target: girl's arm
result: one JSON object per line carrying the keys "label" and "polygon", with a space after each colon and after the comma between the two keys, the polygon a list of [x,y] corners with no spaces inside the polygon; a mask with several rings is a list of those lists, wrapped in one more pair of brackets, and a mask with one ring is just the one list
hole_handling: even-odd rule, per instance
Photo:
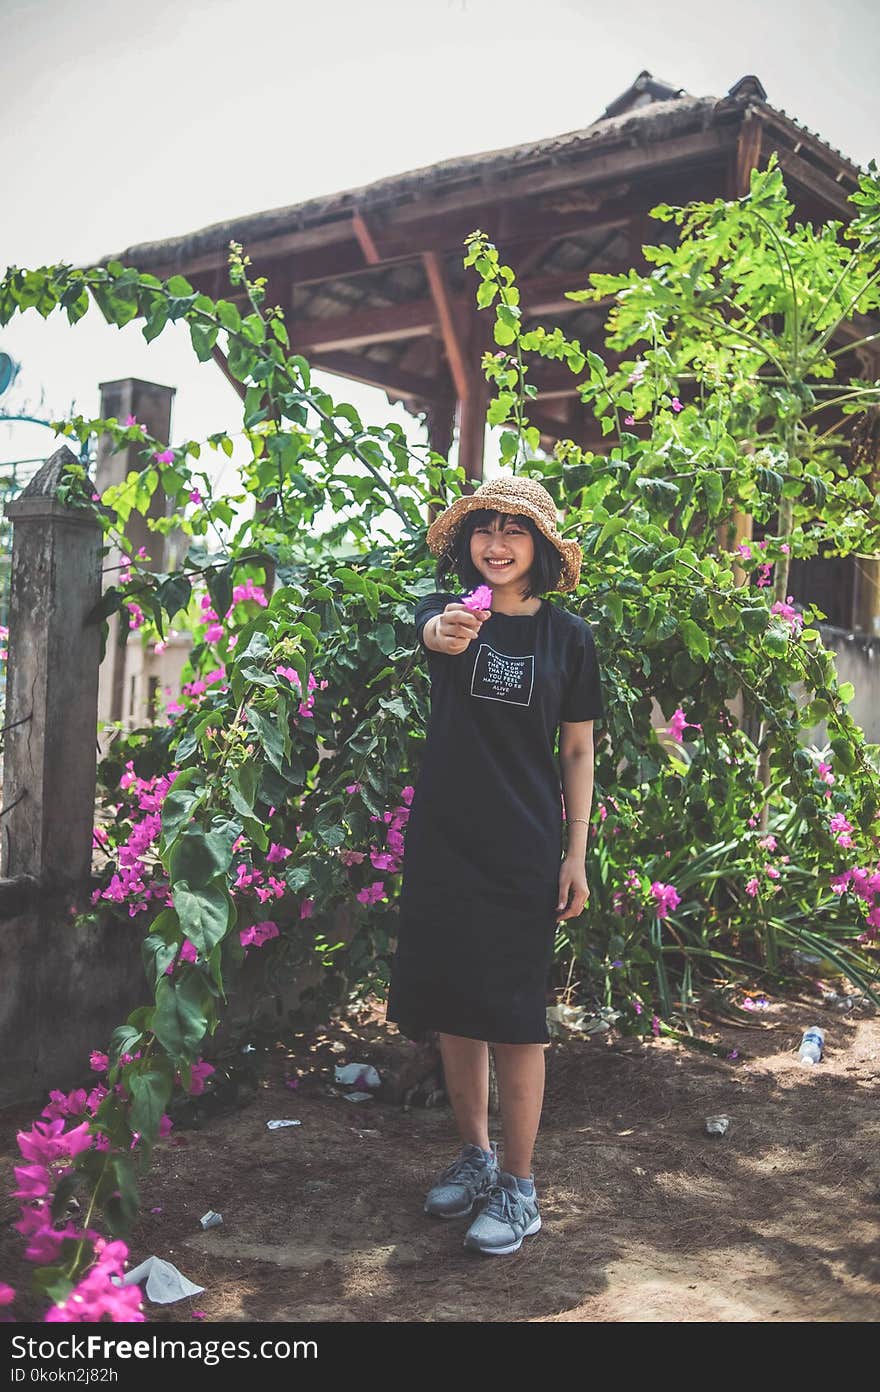
{"label": "girl's arm", "polygon": [[561,724],[559,761],[568,830],[567,848],[560,869],[558,910],[561,919],[577,917],[583,910],[589,894],[585,868],[587,841],[594,786],[594,757],[593,720]]}

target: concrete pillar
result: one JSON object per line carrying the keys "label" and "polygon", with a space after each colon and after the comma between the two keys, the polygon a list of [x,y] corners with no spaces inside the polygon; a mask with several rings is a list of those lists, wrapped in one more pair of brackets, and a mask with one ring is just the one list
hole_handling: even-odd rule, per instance
{"label": "concrete pillar", "polygon": [[65,465],[78,462],[65,445],[51,457],[6,511],[13,523],[9,650],[3,790],[2,873],[7,878],[30,874],[48,889],[84,884],[90,874],[96,768],[96,728],[100,627],[85,620],[101,596],[101,525],[89,510],[63,505],[55,496]]}

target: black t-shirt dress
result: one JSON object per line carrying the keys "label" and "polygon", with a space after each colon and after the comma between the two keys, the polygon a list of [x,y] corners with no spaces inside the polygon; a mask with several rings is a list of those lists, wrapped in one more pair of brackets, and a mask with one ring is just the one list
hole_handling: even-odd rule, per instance
{"label": "black t-shirt dress", "polygon": [[558,915],[556,907],[562,847],[562,788],[554,746],[559,724],[600,718],[604,713],[597,659],[590,624],[545,599],[535,615],[492,613],[463,653],[452,655],[427,649],[421,639],[425,623],[463,595],[438,591],[425,596],[415,608],[416,638],[427,659],[431,688],[431,709],[426,741],[405,831],[397,947],[393,958],[386,1016],[406,1037],[422,1043],[430,1030],[499,1043],[547,1043],[546,992]]}

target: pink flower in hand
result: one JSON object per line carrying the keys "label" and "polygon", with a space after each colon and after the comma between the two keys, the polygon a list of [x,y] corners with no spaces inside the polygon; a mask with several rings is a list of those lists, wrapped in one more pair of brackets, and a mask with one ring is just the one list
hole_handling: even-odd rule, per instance
{"label": "pink flower in hand", "polygon": [[481,585],[462,598],[462,604],[471,611],[491,609],[492,591],[488,585]]}

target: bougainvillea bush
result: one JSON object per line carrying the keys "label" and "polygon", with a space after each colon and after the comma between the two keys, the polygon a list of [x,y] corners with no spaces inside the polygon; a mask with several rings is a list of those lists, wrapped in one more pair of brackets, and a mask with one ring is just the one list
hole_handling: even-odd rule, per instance
{"label": "bougainvillea bush", "polygon": [[[608,718],[598,733],[588,909],[558,929],[559,975],[619,1010],[619,1027],[641,1033],[691,1021],[706,980],[741,972],[779,977],[789,948],[817,949],[872,994],[880,899],[878,755],[846,711],[854,692],[839,682],[814,622],[823,615],[787,595],[789,559],[829,548],[876,555],[880,525],[871,456],[851,457],[846,418],[875,404],[878,384],[851,376],[852,358],[837,348],[837,328],[878,308],[880,186],[865,175],[849,229],[797,227],[778,170],[771,164],[744,199],[656,212],[680,225],[676,244],[647,249],[650,273],[595,278],[571,297],[611,299],[607,361],[554,328],[525,323],[513,272],[481,231],[467,240],[478,308],[492,315],[496,350],[484,356],[503,468],[534,474],[553,495],[585,553],[579,591],[559,599],[590,619],[601,660]],[[150,340],[170,322],[185,322],[200,361],[221,347],[243,394],[243,434],[251,449],[235,498],[212,496],[206,451],[233,452],[226,435],[172,445],[152,439],[136,420],[68,420],[61,428],[81,442],[98,430],[141,452],[142,467],[98,499],[79,464],[68,468],[63,494],[71,505],[94,508],[125,559],[92,619],[137,628],[144,642],[163,643],[172,624],[194,635],[182,693],[167,702],[153,729],[117,740],[104,762],[95,854],[104,871],[84,912],[114,915],[145,963],[145,1003],[95,1048],[93,1086],[54,1097],[21,1145],[21,1227],[52,1318],[119,1318],[132,1311],[115,1284],[150,1148],[169,1130],[171,1097],[203,1089],[212,1067],[204,1058],[246,953],[292,973],[323,955],[340,996],[385,985],[408,812],[427,717],[427,678],[411,632],[413,603],[436,584],[424,537],[429,500],[450,501],[465,485],[461,472],[430,451],[409,446],[399,426],[373,427],[317,387],[239,247],[230,250],[231,298],[213,301],[177,275],[164,282],[126,266],[11,268],[0,286],[0,323],[29,308],[78,320],[94,304],[117,326],[139,318]],[[606,447],[591,452],[564,440],[545,458],[529,416],[531,359],[563,360],[600,425]],[[124,527],[133,510],[146,513],[158,488],[176,505],[152,530],[184,529],[194,545],[179,571],[159,575],[125,549]],[[763,533],[759,541],[727,525],[739,514],[753,516]],[[829,733],[821,749],[805,742],[820,720]],[[341,910],[351,924],[343,947],[333,931]],[[315,520],[329,502],[334,522],[322,530]]]}

